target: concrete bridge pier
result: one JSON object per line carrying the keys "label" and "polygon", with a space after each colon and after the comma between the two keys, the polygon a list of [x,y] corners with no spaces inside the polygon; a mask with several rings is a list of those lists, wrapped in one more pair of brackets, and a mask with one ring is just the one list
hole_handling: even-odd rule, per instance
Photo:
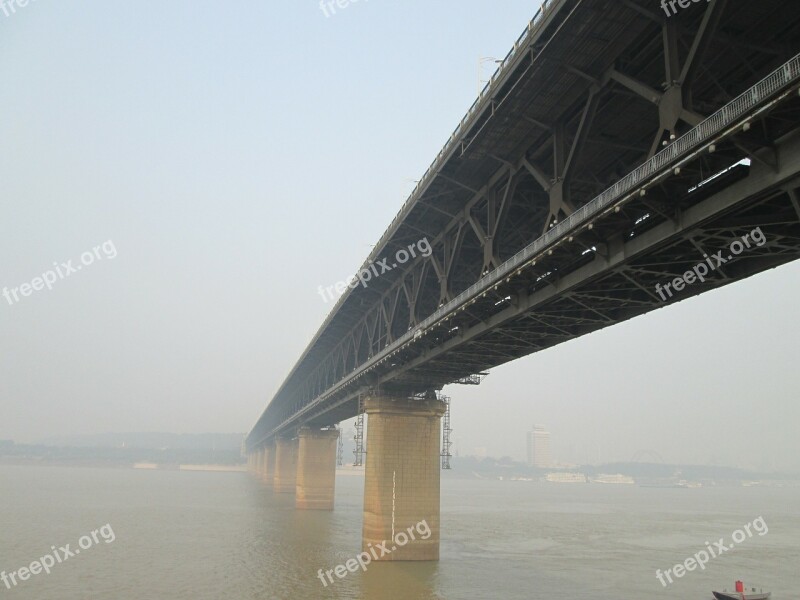
{"label": "concrete bridge pier", "polygon": [[258,477],[259,473],[259,461],[260,457],[258,451],[252,451],[250,458],[250,472],[254,477]]}
{"label": "concrete bridge pier", "polygon": [[290,493],[294,494],[296,490],[297,459],[298,453],[298,440],[278,437],[275,442],[275,453],[273,483],[273,489],[275,494]]}
{"label": "concrete bridge pier", "polygon": [[296,488],[296,508],[310,510],[334,510],[336,460],[339,431],[335,429],[323,430],[316,430],[308,428],[302,428],[299,433],[298,442],[298,454]]}
{"label": "concrete bridge pier", "polygon": [[368,416],[362,545],[362,550],[371,554],[373,560],[438,560],[440,535],[440,422],[445,410],[445,403],[436,399],[421,400],[381,395],[365,398],[365,409]]}
{"label": "concrete bridge pier", "polygon": [[254,476],[258,477],[260,476],[262,460],[263,458],[262,454],[260,450],[256,450],[253,454],[253,468],[252,472]]}
{"label": "concrete bridge pier", "polygon": [[260,453],[260,457],[261,467],[258,474],[267,487],[273,487],[273,482],[275,467],[275,446],[274,442],[269,442]]}

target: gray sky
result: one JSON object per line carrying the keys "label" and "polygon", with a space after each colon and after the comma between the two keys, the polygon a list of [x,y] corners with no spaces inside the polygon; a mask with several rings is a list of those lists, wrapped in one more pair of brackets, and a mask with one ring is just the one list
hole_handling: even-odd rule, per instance
{"label": "gray sky", "polygon": [[[330,309],[317,294],[317,287],[345,279],[359,266],[475,97],[479,56],[504,56],[536,9],[532,2],[475,0],[438,2],[375,0],[353,4],[328,18],[312,0],[277,3],[176,1],[146,7],[140,3],[41,0],[0,18],[0,104],[5,108],[0,123],[0,288],[14,289],[62,263],[81,264],[81,254],[100,246],[90,265],[12,304],[0,296],[0,438],[30,441],[53,435],[115,431],[248,431]],[[484,446],[491,455],[525,456],[525,431],[535,422],[550,427],[555,457],[565,461],[628,460],[639,450],[656,451],[667,461],[800,469],[797,396],[800,375],[792,363],[800,266],[793,264],[497,369],[478,388],[453,387],[455,436],[462,454]]]}

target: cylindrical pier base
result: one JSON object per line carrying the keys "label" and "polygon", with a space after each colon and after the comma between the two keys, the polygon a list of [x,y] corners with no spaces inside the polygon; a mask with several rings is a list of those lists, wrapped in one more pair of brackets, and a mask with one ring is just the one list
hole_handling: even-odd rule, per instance
{"label": "cylindrical pier base", "polygon": [[296,439],[289,439],[277,438],[275,444],[275,456],[273,484],[274,493],[295,493],[296,489],[297,454],[298,446]]}
{"label": "cylindrical pier base", "polygon": [[296,508],[314,510],[334,510],[336,460],[337,445],[339,434],[339,430],[315,430],[304,428],[299,431],[298,457],[296,489]]}
{"label": "cylindrical pier base", "polygon": [[438,560],[440,533],[440,420],[445,411],[445,404],[438,400],[421,400],[383,396],[366,397],[365,409],[368,416],[363,528],[362,541],[363,551],[371,553],[375,560]]}

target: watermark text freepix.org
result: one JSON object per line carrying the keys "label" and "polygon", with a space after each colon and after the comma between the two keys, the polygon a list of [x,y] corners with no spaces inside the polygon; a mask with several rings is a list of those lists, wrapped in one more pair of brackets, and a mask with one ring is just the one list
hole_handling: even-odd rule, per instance
{"label": "watermark text freepix.org", "polygon": [[409,245],[407,249],[401,248],[395,253],[394,262],[390,265],[388,264],[389,258],[380,259],[377,263],[372,263],[347,280],[326,287],[318,286],[318,292],[325,302],[332,300],[344,293],[347,288],[355,289],[359,284],[366,288],[368,282],[418,256],[417,251],[424,257],[429,257],[432,253],[432,248],[426,237],[413,244]]}
{"label": "watermark text freepix.org", "polygon": [[16,13],[16,7],[23,8],[27,6],[27,5],[36,0],[0,0],[0,10],[2,10],[6,17],[10,17],[12,15]]}
{"label": "watermark text freepix.org", "polygon": [[81,550],[88,550],[94,545],[99,543],[101,538],[107,544],[112,543],[116,537],[110,524],[107,524],[78,539],[78,548],[71,549],[71,544],[67,544],[58,548],[51,546],[51,552],[34,561],[27,566],[8,573],[4,571],[0,572],[0,578],[8,590],[22,582],[27,581],[31,576],[40,574],[44,571],[46,575],[56,566],[79,554]]}
{"label": "watermark text freepix.org", "polygon": [[108,240],[99,246],[95,246],[92,251],[87,251],[81,254],[79,264],[73,264],[73,259],[63,263],[53,262],[54,269],[45,272],[39,277],[35,277],[31,282],[22,284],[14,288],[3,287],[2,294],[10,306],[21,300],[20,296],[27,297],[36,291],[40,291],[46,287],[49,291],[57,281],[62,280],[79,271],[85,266],[89,266],[95,262],[104,258],[113,259],[117,256],[117,251],[112,240]]}
{"label": "watermark text freepix.org", "polygon": [[656,577],[661,583],[663,587],[667,587],[668,583],[673,583],[672,575],[681,579],[687,572],[696,570],[699,566],[701,570],[705,570],[707,564],[710,560],[730,551],[737,545],[752,537],[754,531],[760,536],[766,535],[769,530],[764,518],[760,516],[751,523],[746,524],[740,529],[735,530],[731,536],[732,542],[729,546],[725,544],[725,539],[721,538],[712,544],[706,541],[706,547],[687,559],[662,573],[659,568],[656,572]]}
{"label": "watermark text freepix.org", "polygon": [[420,535],[420,539],[427,540],[433,534],[425,519],[415,525],[411,526],[405,531],[401,531],[395,534],[393,539],[394,545],[387,549],[388,542],[384,541],[374,547],[370,542],[368,546],[368,551],[363,552],[356,558],[352,558],[332,569],[324,571],[319,568],[317,576],[322,583],[323,587],[328,587],[328,582],[334,583],[333,577],[334,573],[338,579],[342,579],[350,572],[355,572],[360,568],[365,572],[372,560],[377,560],[404,546],[410,541],[416,540],[415,532]]}
{"label": "watermark text freepix.org", "polygon": [[[336,8],[343,9],[347,8],[350,5],[358,2],[360,0],[321,0],[319,5],[326,18],[330,18],[331,16],[336,14]],[[369,0],[361,0],[366,2]]]}
{"label": "watermark text freepix.org", "polygon": [[706,2],[710,4],[711,0],[661,0],[661,6],[665,13],[670,17],[678,13],[678,8],[676,8],[676,4],[682,9],[686,9],[693,3]]}
{"label": "watermark text freepix.org", "polygon": [[681,277],[677,277],[672,281],[662,285],[656,284],[655,289],[663,302],[673,296],[673,291],[680,292],[688,285],[698,282],[705,282],[706,278],[710,273],[739,255],[746,249],[750,249],[754,245],[761,248],[766,242],[766,237],[759,226],[744,236],[740,240],[736,240],[730,244],[728,257],[722,255],[726,252],[722,250],[711,256],[704,255],[705,260],[699,263],[690,271],[685,272]]}

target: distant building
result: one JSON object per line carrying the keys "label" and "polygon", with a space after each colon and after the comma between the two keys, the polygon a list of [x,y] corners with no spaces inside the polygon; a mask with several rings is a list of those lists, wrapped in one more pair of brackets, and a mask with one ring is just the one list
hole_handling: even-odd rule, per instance
{"label": "distant building", "polygon": [[538,425],[534,425],[533,430],[527,433],[527,463],[532,466],[538,468],[550,468],[552,465],[552,460],[550,448],[550,433],[544,426]]}
{"label": "distant building", "polygon": [[474,456],[478,458],[485,458],[488,456],[487,449],[486,447],[475,447],[474,450]]}

